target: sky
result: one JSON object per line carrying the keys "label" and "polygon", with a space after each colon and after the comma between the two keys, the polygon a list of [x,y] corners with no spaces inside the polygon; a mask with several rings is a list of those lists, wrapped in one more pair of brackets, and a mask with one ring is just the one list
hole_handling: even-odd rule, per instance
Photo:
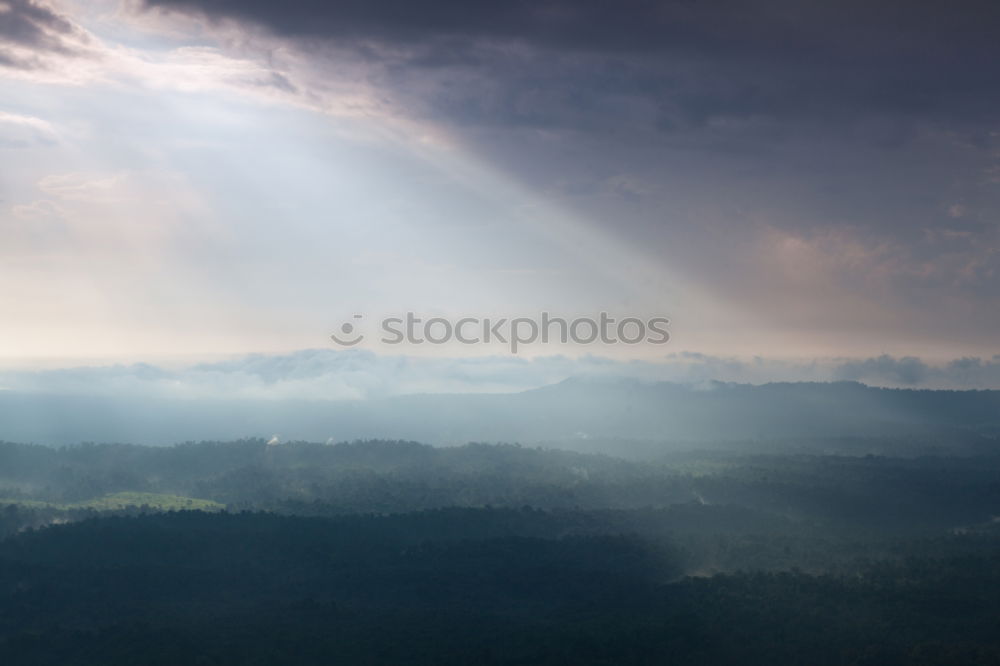
{"label": "sky", "polygon": [[[331,380],[320,393],[350,396],[426,389],[428,381],[384,373],[398,355],[417,357],[441,389],[525,387],[598,366],[639,376],[740,381],[855,379],[888,385],[999,388],[1000,106],[1000,8],[988,2],[646,1],[384,2],[296,0],[0,0],[0,369],[0,389],[64,381],[66,368],[97,366],[132,377],[155,365],[197,395],[206,364],[259,366],[259,358],[313,360],[322,375],[338,364],[370,363],[377,388]],[[564,316],[669,317],[668,345],[534,345],[516,356],[489,344],[382,348],[371,338],[345,356],[328,337],[360,312],[369,320],[410,311],[429,317],[535,317],[542,310]],[[477,382],[452,381],[455,361],[470,369]]]}

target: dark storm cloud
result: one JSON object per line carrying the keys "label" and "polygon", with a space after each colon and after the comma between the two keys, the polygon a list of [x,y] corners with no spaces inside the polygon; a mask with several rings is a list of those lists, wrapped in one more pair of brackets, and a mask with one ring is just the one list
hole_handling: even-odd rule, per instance
{"label": "dark storm cloud", "polygon": [[282,2],[227,0],[206,2],[202,0],[147,0],[147,5],[199,11],[209,16],[234,18],[255,21],[279,33],[291,36],[316,36],[346,39],[391,41],[422,41],[445,37],[516,39],[542,45],[573,48],[635,51],[694,42],[698,40],[727,38],[726,31],[754,14],[746,6],[730,2],[721,25],[705,25],[704,15],[720,14],[717,9],[707,13],[692,3],[659,3],[628,0],[621,2],[538,2],[522,0],[510,2],[469,2],[461,0],[436,0],[432,2],[409,2],[402,0],[371,2],[360,0],[326,2],[318,0],[297,0]]}
{"label": "dark storm cloud", "polygon": [[[714,115],[807,114],[825,116],[855,104],[876,110],[932,115],[947,112],[980,117],[991,112],[997,95],[994,77],[1000,9],[995,3],[827,2],[760,0],[752,2],[649,2],[641,0],[618,2],[464,2],[460,0],[366,2],[362,1],[146,0],[148,5],[255,23],[288,38],[323,38],[370,49],[386,44],[409,47],[410,64],[420,66],[475,66],[526,84],[544,83],[556,53],[562,58],[605,56],[603,67],[587,61],[585,71],[567,71],[581,77],[560,81],[588,91],[573,100],[586,105],[595,94],[640,93],[663,106],[659,123],[667,129],[679,122],[703,122]],[[547,52],[528,69],[510,50],[485,48],[489,45],[513,43]]]}
{"label": "dark storm cloud", "polygon": [[76,50],[70,43],[71,39],[81,39],[82,35],[76,26],[49,6],[29,0],[4,0],[0,5],[0,65],[24,68],[33,68],[41,65],[35,56],[40,53],[71,54]]}
{"label": "dark storm cloud", "polygon": [[712,2],[627,0],[518,0],[510,2],[470,2],[466,0],[434,0],[429,2],[349,0],[146,0],[146,5],[199,11],[212,17],[228,17],[256,21],[283,35],[386,40],[423,40],[446,36],[524,40],[535,44],[586,50],[654,51],[678,50],[786,55],[792,49],[807,57],[828,57],[834,54],[868,52],[901,55],[946,55],[958,47],[971,51],[994,42],[992,30],[1000,13],[994,3],[982,1],[950,3],[889,0],[878,3],[852,1],[832,3],[803,0],[733,0]]}
{"label": "dark storm cloud", "polygon": [[59,47],[52,40],[51,33],[68,33],[73,31],[73,25],[58,15],[50,8],[28,0],[6,0],[7,9],[0,10],[0,37],[10,42],[40,47]]}

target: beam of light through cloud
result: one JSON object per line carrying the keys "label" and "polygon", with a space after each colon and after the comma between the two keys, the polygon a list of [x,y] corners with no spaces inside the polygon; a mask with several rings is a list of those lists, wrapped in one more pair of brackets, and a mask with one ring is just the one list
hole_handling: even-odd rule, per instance
{"label": "beam of light through cloud", "polygon": [[[2,71],[8,91],[0,114],[0,151],[19,168],[2,173],[2,218],[7,234],[4,274],[26,288],[3,296],[16,324],[2,334],[6,358],[287,351],[317,345],[334,324],[353,313],[420,309],[445,316],[534,313],[557,305],[568,315],[608,309],[672,316],[677,351],[805,356],[915,354],[936,359],[993,353],[996,242],[993,134],[968,139],[979,117],[969,102],[950,120],[937,108],[908,112],[907,130],[893,139],[867,89],[843,90],[827,117],[811,106],[780,108],[780,95],[802,75],[792,66],[743,73],[767,84],[760,92],[727,99],[722,85],[750,66],[728,56],[689,62],[659,48],[647,33],[632,47],[610,38],[592,50],[549,43],[549,32],[518,38],[516,11],[507,29],[456,25],[454,39],[424,43],[418,34],[366,35],[364,15],[343,39],[268,22],[257,2],[237,11],[223,2],[211,21],[187,10],[199,3],[17,1],[5,11]],[[950,191],[927,194],[946,168],[962,177]],[[771,59],[755,34],[735,45]],[[555,42],[575,41],[575,18],[568,17]],[[817,61],[822,77],[840,70],[835,58]],[[872,46],[873,60],[889,77],[891,64]],[[697,32],[707,18],[696,13],[685,18]],[[701,46],[683,39],[676,48],[697,53]],[[151,11],[150,4],[182,11]]]}
{"label": "beam of light through cloud", "polygon": [[[31,303],[46,302],[53,318],[43,323],[46,333],[16,327],[6,332],[8,354],[106,353],[136,344],[131,351],[231,351],[306,346],[323,338],[329,319],[351,309],[384,307],[385,300],[412,307],[427,303],[440,312],[544,306],[558,299],[578,311],[615,298],[624,289],[647,308],[664,306],[667,280],[661,266],[646,262],[605,234],[475,163],[448,144],[430,138],[408,119],[353,117],[339,113],[329,102],[287,104],[260,93],[252,65],[205,48],[185,47],[154,57],[108,45],[82,28],[73,27],[100,56],[100,71],[76,82],[77,133],[38,158],[40,163],[22,171],[9,189],[29,190],[9,210],[22,258],[47,254],[49,263],[16,266],[18,257],[7,258],[33,288],[4,304],[27,326],[40,323]],[[185,293],[222,299],[236,315],[219,330],[208,299],[185,306]],[[525,304],[526,281],[540,277],[553,286],[538,302]],[[35,85],[66,86],[63,75],[43,72]],[[63,247],[37,235],[42,228],[64,239]],[[657,289],[652,303],[641,303],[641,295]],[[74,166],[72,171],[52,171],[51,163]],[[582,287],[596,300],[573,298]],[[329,122],[308,115],[315,110],[333,118]],[[71,330],[56,325],[59,318],[74,322]],[[89,95],[84,84],[95,84],[99,93]],[[139,321],[151,326],[144,341]],[[149,280],[148,291],[130,289]]]}

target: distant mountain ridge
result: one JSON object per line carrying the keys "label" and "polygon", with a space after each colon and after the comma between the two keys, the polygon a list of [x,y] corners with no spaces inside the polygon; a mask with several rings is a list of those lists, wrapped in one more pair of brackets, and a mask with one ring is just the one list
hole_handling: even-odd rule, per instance
{"label": "distant mountain ridge", "polygon": [[648,383],[632,379],[575,378],[533,390],[507,394],[423,394],[359,401],[154,400],[149,398],[120,399],[0,392],[0,440],[55,444],[100,440],[162,445],[178,441],[278,435],[280,439],[319,441],[364,438],[411,439],[438,444],[456,444],[470,441],[571,442],[598,439],[699,442],[799,438],[996,436],[1000,431],[1000,390],[951,391],[874,388],[856,382],[744,384],[714,382],[705,384]]}

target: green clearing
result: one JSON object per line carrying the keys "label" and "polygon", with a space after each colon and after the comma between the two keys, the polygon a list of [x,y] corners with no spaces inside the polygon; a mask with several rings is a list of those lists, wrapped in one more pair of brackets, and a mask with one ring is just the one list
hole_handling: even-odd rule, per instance
{"label": "green clearing", "polygon": [[224,510],[225,505],[209,500],[166,494],[131,492],[119,492],[80,502],[64,504],[32,500],[8,499],[0,499],[0,506],[15,505],[20,507],[36,509],[50,508],[60,510],[89,509],[97,511],[110,511],[147,506],[152,509],[163,511],[182,510],[218,511]]}

